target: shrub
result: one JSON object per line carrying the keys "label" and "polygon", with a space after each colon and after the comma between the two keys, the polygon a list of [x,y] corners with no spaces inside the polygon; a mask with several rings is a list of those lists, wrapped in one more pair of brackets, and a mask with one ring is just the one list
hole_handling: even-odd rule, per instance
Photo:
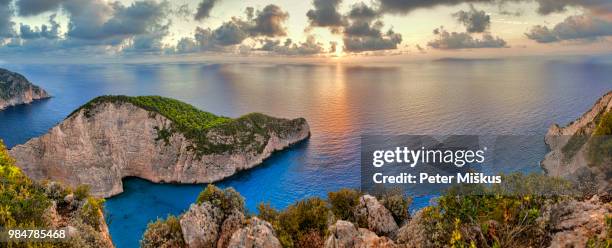
{"label": "shrub", "polygon": [[[436,237],[436,246],[445,246],[466,247],[474,245],[478,247],[538,247],[547,246],[548,238],[546,226],[537,221],[542,215],[543,209],[546,205],[565,198],[564,193],[571,192],[572,185],[560,179],[537,174],[525,176],[519,173],[503,176],[501,185],[494,187],[471,186],[453,187],[437,200],[438,204],[427,209],[426,214],[428,232],[431,237]],[[543,194],[548,191],[551,194]]]}
{"label": "shrub", "polygon": [[176,248],[185,247],[185,243],[183,239],[182,232],[178,218],[174,216],[170,215],[165,220],[159,219],[156,221],[148,224],[147,228],[140,243],[142,248]]}
{"label": "shrub", "polygon": [[86,224],[90,225],[100,231],[100,227],[102,219],[102,211],[103,207],[104,199],[101,199],[92,197],[88,197],[86,201],[83,205],[80,210],[79,216]]}
{"label": "shrub", "polygon": [[276,231],[279,240],[284,247],[299,247],[307,242],[319,240],[322,241],[327,232],[327,227],[330,210],[329,210],[325,201],[318,197],[314,197],[296,203],[288,207],[283,211],[279,212],[268,205],[260,204],[259,209],[259,217],[271,223]]}
{"label": "shrub", "polygon": [[74,191],[74,193],[75,199],[79,200],[83,200],[88,198],[90,194],[90,186],[88,185],[78,185]]}
{"label": "shrub", "polygon": [[334,215],[338,218],[344,220],[355,222],[354,209],[358,204],[361,193],[355,190],[349,189],[342,189],[336,192],[328,192],[328,200],[331,206],[331,209]]}
{"label": "shrub", "polygon": [[408,197],[405,197],[403,192],[399,190],[391,190],[385,192],[379,197],[379,201],[383,204],[385,208],[389,210],[393,216],[395,221],[400,225],[406,221],[410,218],[409,211],[409,207],[412,202],[412,198]]}
{"label": "shrub", "polygon": [[233,210],[237,210],[243,213],[245,209],[244,202],[244,198],[236,191],[231,187],[224,190],[217,187],[210,183],[199,195],[196,202],[199,204],[206,202],[223,210],[223,212],[228,213]]}

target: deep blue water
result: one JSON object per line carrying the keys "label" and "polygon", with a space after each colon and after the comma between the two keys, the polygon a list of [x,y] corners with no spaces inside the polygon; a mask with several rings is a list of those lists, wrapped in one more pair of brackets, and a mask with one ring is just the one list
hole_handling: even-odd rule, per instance
{"label": "deep blue water", "polygon": [[[605,57],[540,59],[528,58],[501,60],[417,62],[402,64],[356,65],[336,64],[312,65],[172,63],[156,64],[94,64],[90,65],[4,64],[0,66],[22,73],[32,81],[48,90],[55,97],[29,105],[11,108],[0,112],[0,137],[11,147],[43,134],[79,106],[94,97],[105,94],[160,95],[179,99],[216,114],[234,117],[251,112],[261,112],[285,118],[304,117],[310,122],[312,135],[309,140],[274,155],[257,168],[243,172],[217,185],[234,187],[245,197],[248,209],[254,212],[258,203],[267,202],[278,208],[283,208],[297,200],[312,196],[325,196],[327,192],[346,187],[359,188],[360,134],[519,134],[534,138],[537,142],[526,142],[520,147],[527,152],[515,158],[517,171],[540,172],[538,162],[547,150],[540,138],[552,123],[567,123],[582,114],[603,94],[612,89],[612,63]],[[204,185],[181,185],[155,184],[139,179],[131,178],[124,180],[125,193],[106,200],[106,211],[112,237],[117,247],[136,247],[148,222],[172,214],[181,214],[195,199]],[[430,197],[416,197],[413,208],[429,205]]]}

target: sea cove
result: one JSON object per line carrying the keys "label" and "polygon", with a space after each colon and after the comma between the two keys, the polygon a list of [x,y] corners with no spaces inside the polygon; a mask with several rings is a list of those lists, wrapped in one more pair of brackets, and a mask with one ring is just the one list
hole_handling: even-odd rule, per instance
{"label": "sea cove", "polygon": [[[158,95],[175,98],[207,111],[229,117],[237,117],[250,112],[258,112],[286,118],[306,117],[311,127],[311,139],[275,154],[253,170],[242,172],[218,184],[222,187],[232,186],[245,197],[248,210],[254,211],[259,202],[270,202],[272,206],[282,208],[300,199],[311,196],[325,196],[327,192],[346,187],[359,187],[359,165],[360,135],[365,134],[519,134],[534,139],[516,146],[524,151],[512,169],[527,172],[540,172],[539,162],[546,152],[542,137],[552,122],[566,123],[576,118],[591,106],[595,100],[611,88],[612,64],[607,57],[577,57],[568,59],[527,59],[439,61],[400,64],[366,65],[328,64],[215,64],[193,63],[135,64],[61,65],[33,64],[4,64],[3,67],[20,72],[55,97],[36,104],[12,107],[0,113],[0,137],[11,147],[43,134],[81,105],[97,96],[108,94],[141,95]],[[124,179],[124,193],[108,199],[106,203],[106,216],[114,242],[119,247],[134,247],[149,221],[172,214],[179,214],[188,208],[204,185],[155,184],[138,179]],[[415,198],[414,209],[429,204],[430,195]]]}

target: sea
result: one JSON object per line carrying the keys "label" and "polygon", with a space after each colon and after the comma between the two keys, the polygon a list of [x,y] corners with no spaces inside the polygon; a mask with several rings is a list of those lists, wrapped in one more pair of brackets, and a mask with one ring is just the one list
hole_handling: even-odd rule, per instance
{"label": "sea", "polygon": [[[329,191],[360,187],[360,149],[362,135],[513,135],[533,138],[519,145],[526,151],[515,157],[513,170],[529,173],[542,173],[539,162],[548,150],[542,138],[552,123],[567,124],[589,109],[599,97],[612,89],[612,56],[524,57],[501,59],[444,59],[428,61],[353,64],[340,61],[325,63],[183,62],[129,63],[124,62],[81,64],[44,63],[0,64],[4,68],[21,73],[34,83],[46,89],[53,98],[0,111],[0,137],[10,147],[44,134],[79,106],[100,95],[158,95],[177,99],[218,115],[236,117],[252,112],[261,112],[272,116],[288,118],[305,117],[311,126],[311,138],[275,154],[254,169],[242,172],[215,184],[221,187],[233,187],[245,198],[248,210],[255,214],[259,203],[268,203],[280,209],[307,197],[326,197]],[[105,200],[105,215],[113,241],[118,248],[137,247],[147,224],[159,218],[180,214],[189,208],[205,185],[156,184],[137,178],[124,178],[124,193]],[[434,203],[436,194],[414,196],[412,211]]]}

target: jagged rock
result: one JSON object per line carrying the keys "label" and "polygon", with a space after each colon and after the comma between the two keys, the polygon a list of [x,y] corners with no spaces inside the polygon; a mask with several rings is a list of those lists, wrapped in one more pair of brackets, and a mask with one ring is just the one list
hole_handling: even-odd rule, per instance
{"label": "jagged rock", "polygon": [[370,195],[364,195],[359,198],[359,203],[355,210],[355,215],[358,220],[362,220],[366,224],[368,229],[373,231],[379,235],[388,235],[394,232],[399,228],[393,217],[390,211],[385,208],[376,198]]}
{"label": "jagged rock", "polygon": [[219,233],[220,223],[223,218],[223,214],[221,210],[207,203],[203,203],[199,205],[193,203],[187,212],[180,217],[180,224],[184,240],[188,247],[193,248],[210,248],[215,246],[219,237]]}
{"label": "jagged rock", "polygon": [[220,233],[217,243],[217,248],[227,248],[230,240],[233,234],[242,227],[245,223],[245,217],[243,213],[239,211],[235,210],[228,214],[221,226]]}
{"label": "jagged rock", "polygon": [[0,68],[0,111],[10,106],[13,106],[21,104],[27,104],[39,99],[50,98],[47,92],[41,88],[29,82],[25,77],[20,74],[3,69]]}
{"label": "jagged rock", "polygon": [[282,246],[277,238],[275,233],[271,224],[256,217],[252,217],[248,222],[246,226],[236,231],[232,236],[227,247],[232,248],[281,248]]}
{"label": "jagged rock", "polygon": [[[48,179],[61,182],[72,187],[84,184],[90,185],[92,196],[109,197],[123,192],[122,178],[131,176],[138,177],[154,182],[207,183],[219,181],[240,171],[256,166],[275,151],[280,150],[309,137],[309,125],[303,118],[290,120],[275,118],[259,114],[251,114],[235,119],[230,119],[228,126],[214,126],[201,133],[189,136],[187,132],[173,129],[177,125],[166,116],[130,102],[134,98],[122,96],[96,98],[75,112],[43,136],[32,139],[25,144],[14,147],[10,152],[24,172],[31,178],[37,180]],[[168,101],[170,106],[178,105],[183,108],[196,109],[189,105],[169,98],[149,97],[157,101]],[[205,144],[197,143],[194,137],[205,137]],[[209,149],[206,153],[197,149]]]}
{"label": "jagged rock", "polygon": [[[540,164],[549,176],[563,177],[575,180],[581,183],[593,183],[595,188],[600,192],[609,192],[612,187],[611,182],[612,166],[591,166],[587,152],[588,144],[592,141],[594,132],[598,125],[600,119],[603,115],[612,111],[612,91],[610,91],[596,102],[590,110],[585,113],[579,118],[565,127],[554,124],[550,127],[545,137],[545,142],[551,150]],[[600,139],[611,139],[608,135],[607,137],[597,137]],[[605,163],[612,162],[608,157]]]}
{"label": "jagged rock", "polygon": [[381,237],[377,236],[374,232],[364,228],[358,228],[352,223],[347,221],[339,220],[328,229],[330,233],[325,242],[325,248],[387,248],[398,247],[393,241],[388,238],[383,236]]}
{"label": "jagged rock", "polygon": [[425,219],[425,210],[421,209],[414,214],[409,222],[401,227],[396,233],[396,242],[403,245],[408,248],[433,247],[432,238],[426,232],[428,224]]}
{"label": "jagged rock", "polygon": [[575,247],[585,247],[588,240],[595,237],[602,239],[606,238],[606,225],[605,220],[606,216],[612,216],[612,205],[601,202],[597,196],[587,201],[577,201],[573,200],[566,202],[562,202],[551,207],[549,215],[551,223],[552,240],[550,246],[552,248]]}

